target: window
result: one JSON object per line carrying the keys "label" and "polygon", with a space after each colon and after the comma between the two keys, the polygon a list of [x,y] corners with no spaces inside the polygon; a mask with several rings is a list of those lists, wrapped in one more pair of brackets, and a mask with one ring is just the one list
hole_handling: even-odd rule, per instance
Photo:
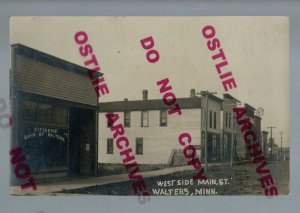
{"label": "window", "polygon": [[38,103],[38,109],[37,113],[38,117],[38,122],[45,123],[52,123],[53,110],[53,106],[49,104],[42,103]]}
{"label": "window", "polygon": [[231,118],[232,114],[230,112],[229,114],[229,128],[231,128]]}
{"label": "window", "polygon": [[225,126],[227,129],[228,125],[228,112],[225,112]]}
{"label": "window", "polygon": [[56,106],[54,106],[54,122],[55,124],[66,125],[68,124],[68,109],[64,107]]}
{"label": "window", "polygon": [[213,154],[217,154],[217,148],[216,135],[213,135],[212,138],[212,152]]}
{"label": "window", "polygon": [[148,111],[142,111],[141,116],[141,126],[144,127],[148,127],[148,121],[149,123],[148,115]]}
{"label": "window", "polygon": [[36,115],[37,108],[37,104],[36,102],[28,101],[24,101],[23,104],[22,109],[23,107],[22,112],[22,117],[24,121],[30,121],[35,122],[37,119],[37,113]]}
{"label": "window", "polygon": [[212,128],[212,111],[209,111],[209,127]]}
{"label": "window", "polygon": [[108,138],[107,141],[107,154],[113,154],[113,139],[112,138]]}
{"label": "window", "polygon": [[124,127],[130,127],[130,112],[124,112]]}
{"label": "window", "polygon": [[167,112],[165,110],[161,110],[160,113],[160,126],[167,126]]}
{"label": "window", "polygon": [[138,155],[142,155],[143,153],[143,138],[136,138],[136,154]]}
{"label": "window", "polygon": [[[108,121],[111,121],[112,120],[107,118],[107,126],[108,128],[112,127],[112,123]],[[113,112],[109,113],[106,114],[110,115],[113,115]]]}
{"label": "window", "polygon": [[214,112],[214,129],[216,129],[216,112]]}
{"label": "window", "polygon": [[45,103],[41,103],[30,101],[23,101],[22,106],[21,116],[24,121],[37,122],[46,124],[57,125],[64,125],[64,126],[68,125],[68,108],[66,107],[58,106]]}

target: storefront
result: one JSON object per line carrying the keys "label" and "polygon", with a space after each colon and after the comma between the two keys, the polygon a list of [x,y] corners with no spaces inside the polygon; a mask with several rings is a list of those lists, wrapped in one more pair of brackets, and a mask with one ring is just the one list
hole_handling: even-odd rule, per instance
{"label": "storefront", "polygon": [[85,175],[96,175],[97,169],[97,110],[98,100],[89,78],[87,69],[55,57],[19,44],[12,45],[11,84],[11,93],[13,121],[12,138],[12,147],[22,146],[24,150],[27,162],[36,178],[47,179],[62,177],[78,176]]}

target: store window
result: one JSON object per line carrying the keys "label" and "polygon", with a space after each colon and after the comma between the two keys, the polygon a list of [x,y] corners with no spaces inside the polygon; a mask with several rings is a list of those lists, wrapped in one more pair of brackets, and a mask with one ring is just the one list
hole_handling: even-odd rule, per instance
{"label": "store window", "polygon": [[37,104],[36,102],[28,101],[24,101],[21,107],[22,109],[22,113],[21,113],[22,115],[21,116],[24,121],[28,121],[35,122],[37,119],[37,113],[36,115],[37,109]]}
{"label": "store window", "polygon": [[56,106],[54,108],[54,123],[56,124],[63,125],[67,125],[68,123],[68,109],[64,107]]}
{"label": "store window", "polygon": [[39,103],[38,104],[38,108],[37,112],[38,118],[38,122],[43,123],[52,123],[53,110],[53,106],[49,104]]}
{"label": "store window", "polygon": [[24,151],[27,157],[27,161],[33,170],[66,169],[68,165],[67,157],[68,149],[68,108],[66,107],[58,106],[50,104],[25,100],[20,103],[20,112],[22,120],[23,121],[19,128],[19,139],[24,149]]}
{"label": "store window", "polygon": [[68,124],[68,109],[67,107],[57,106],[45,103],[41,103],[30,101],[23,101],[21,105],[21,116],[23,120],[24,121],[31,122],[35,122],[45,124],[56,125],[60,125],[67,126]]}

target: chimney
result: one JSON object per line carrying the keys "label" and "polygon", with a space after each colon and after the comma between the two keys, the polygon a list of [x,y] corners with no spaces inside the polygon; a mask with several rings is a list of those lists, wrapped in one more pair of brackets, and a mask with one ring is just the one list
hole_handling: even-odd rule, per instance
{"label": "chimney", "polygon": [[128,101],[128,98],[124,98],[124,101]]}
{"label": "chimney", "polygon": [[143,90],[143,100],[147,100],[148,98],[148,90]]}
{"label": "chimney", "polygon": [[190,98],[192,98],[196,97],[195,90],[196,89],[191,89],[190,92]]}

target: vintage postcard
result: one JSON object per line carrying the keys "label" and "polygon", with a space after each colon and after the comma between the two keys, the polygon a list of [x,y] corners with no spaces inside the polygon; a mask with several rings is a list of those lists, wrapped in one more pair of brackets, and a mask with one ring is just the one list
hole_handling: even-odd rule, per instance
{"label": "vintage postcard", "polygon": [[200,17],[10,17],[10,43],[11,47],[10,92],[12,107],[12,122],[10,159],[11,167],[11,179],[10,194],[15,195],[135,195],[141,203],[149,202],[152,196],[260,195],[272,196],[289,194],[290,189],[289,80],[289,17]]}

